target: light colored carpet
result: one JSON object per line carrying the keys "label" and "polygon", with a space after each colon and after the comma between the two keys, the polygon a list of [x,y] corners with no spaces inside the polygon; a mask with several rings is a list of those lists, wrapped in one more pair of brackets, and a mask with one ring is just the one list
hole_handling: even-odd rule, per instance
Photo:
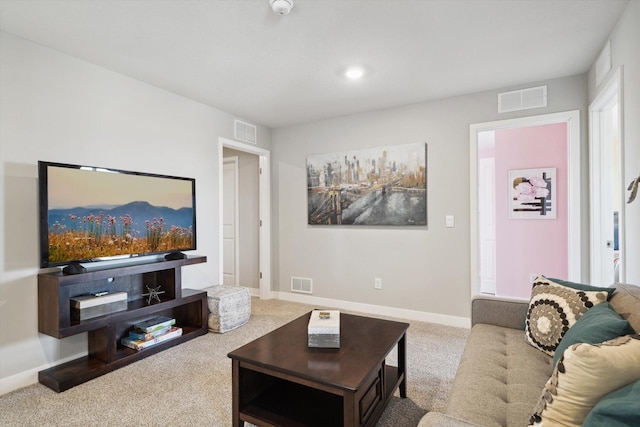
{"label": "light colored carpet", "polygon": [[[316,307],[277,300],[261,300],[253,298],[251,318],[245,326],[225,334],[208,334],[162,352],[61,393],[57,393],[38,383],[0,396],[0,426],[190,426],[194,425],[231,426],[231,362],[227,354],[238,347],[292,320]],[[468,333],[465,329],[411,321],[407,336],[407,399],[393,396],[377,427],[394,427],[415,426],[426,412],[443,410]]]}

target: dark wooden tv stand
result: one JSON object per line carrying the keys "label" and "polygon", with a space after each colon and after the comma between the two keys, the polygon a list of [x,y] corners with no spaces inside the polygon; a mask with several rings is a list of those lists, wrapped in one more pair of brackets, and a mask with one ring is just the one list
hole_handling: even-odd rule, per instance
{"label": "dark wooden tv stand", "polygon": [[[181,267],[206,262],[206,256],[190,256],[184,259],[166,261],[161,260],[101,269],[74,275],[65,275],[60,272],[38,274],[38,328],[40,332],[60,339],[82,333],[88,332],[88,355],[39,372],[39,382],[58,392],[63,391],[168,348],[207,333],[208,329],[207,323],[208,315],[206,292],[182,288]],[[143,350],[138,351],[122,346],[119,339],[127,335],[133,324],[157,315],[165,315],[176,319],[176,325],[183,329],[183,335]],[[128,308],[124,310],[81,321],[72,319],[70,298],[80,295],[101,292],[128,292]],[[147,286],[162,287],[161,301],[148,302],[148,298],[141,295],[148,293]]]}

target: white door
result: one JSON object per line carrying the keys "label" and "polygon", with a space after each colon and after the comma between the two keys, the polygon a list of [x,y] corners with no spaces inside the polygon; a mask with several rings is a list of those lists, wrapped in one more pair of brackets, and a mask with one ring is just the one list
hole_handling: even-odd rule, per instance
{"label": "white door", "polygon": [[238,157],[230,157],[223,160],[223,242],[223,285],[238,285],[239,276],[238,271],[238,185]]}
{"label": "white door", "polygon": [[624,194],[622,180],[623,173],[622,168],[621,130],[620,75],[617,71],[604,87],[590,106],[590,139],[591,215],[591,284],[598,286],[607,286],[615,282],[625,280],[624,273]]}
{"label": "white door", "polygon": [[480,293],[495,294],[496,290],[496,228],[495,221],[496,217],[495,178],[495,158],[478,158],[478,192],[483,195],[478,200],[479,217],[478,218],[480,253],[479,261],[480,265]]}

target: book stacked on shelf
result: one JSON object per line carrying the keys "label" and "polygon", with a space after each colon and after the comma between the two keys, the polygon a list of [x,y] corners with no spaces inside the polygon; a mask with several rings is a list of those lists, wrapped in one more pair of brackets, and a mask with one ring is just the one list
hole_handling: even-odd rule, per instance
{"label": "book stacked on shelf", "polygon": [[182,328],[175,326],[175,319],[165,316],[156,316],[156,317],[134,324],[133,329],[129,332],[129,336],[121,339],[122,345],[136,350],[140,350],[148,348],[168,340],[176,338],[182,335]]}
{"label": "book stacked on shelf", "polygon": [[115,312],[127,309],[127,292],[115,292],[111,293],[105,292],[101,292],[94,294],[80,295],[70,298],[71,310],[72,319],[82,321]]}

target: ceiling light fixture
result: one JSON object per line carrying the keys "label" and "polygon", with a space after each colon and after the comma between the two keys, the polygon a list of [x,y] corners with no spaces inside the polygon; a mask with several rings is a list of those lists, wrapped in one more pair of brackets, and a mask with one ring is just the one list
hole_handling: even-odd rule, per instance
{"label": "ceiling light fixture", "polygon": [[269,0],[270,5],[274,13],[281,15],[288,15],[293,7],[293,0]]}
{"label": "ceiling light fixture", "polygon": [[363,68],[359,67],[350,67],[346,69],[345,74],[346,77],[352,80],[356,80],[361,78],[364,76],[365,72]]}

